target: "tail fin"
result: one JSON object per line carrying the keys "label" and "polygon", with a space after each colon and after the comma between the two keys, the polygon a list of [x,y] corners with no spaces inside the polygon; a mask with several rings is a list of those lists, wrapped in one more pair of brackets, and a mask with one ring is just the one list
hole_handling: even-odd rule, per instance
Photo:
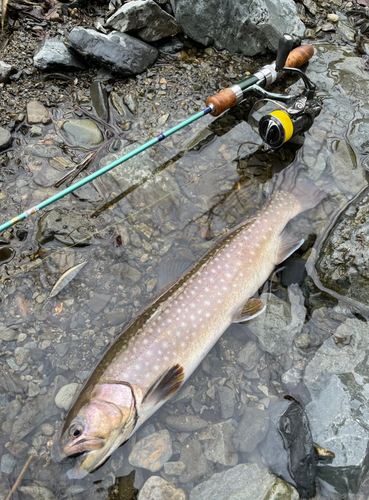
{"label": "tail fin", "polygon": [[283,192],[289,193],[293,198],[296,205],[296,211],[295,215],[316,206],[321,201],[326,197],[326,193],[320,189],[311,181],[302,176],[302,169],[294,167],[289,167],[275,176],[275,182],[273,190],[273,195]]}

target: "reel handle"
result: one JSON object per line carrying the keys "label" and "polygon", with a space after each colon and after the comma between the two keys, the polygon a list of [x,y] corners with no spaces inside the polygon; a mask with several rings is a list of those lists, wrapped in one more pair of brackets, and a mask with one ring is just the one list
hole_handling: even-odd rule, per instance
{"label": "reel handle", "polygon": [[285,65],[287,58],[291,51],[293,44],[293,40],[292,36],[287,34],[283,34],[279,39],[279,43],[275,66],[276,71],[280,71]]}
{"label": "reel handle", "polygon": [[[213,116],[218,116],[227,110],[234,106],[244,98],[247,91],[251,86],[258,83],[259,79],[256,75],[251,75],[244,80],[238,83],[231,88],[227,88],[214,95],[209,97],[206,101],[206,106],[212,105],[214,109],[210,114]],[[298,68],[300,67],[310,60],[314,53],[314,48],[310,45],[302,45],[290,51],[284,66]],[[239,94],[235,94],[237,90]]]}

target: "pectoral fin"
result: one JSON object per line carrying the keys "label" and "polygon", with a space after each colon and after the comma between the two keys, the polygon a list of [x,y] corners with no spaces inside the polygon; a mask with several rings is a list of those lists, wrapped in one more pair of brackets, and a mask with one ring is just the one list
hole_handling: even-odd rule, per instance
{"label": "pectoral fin", "polygon": [[180,388],[183,382],[185,376],[183,366],[177,364],[165,371],[158,379],[150,388],[144,397],[142,402],[152,401],[153,403],[157,403],[169,397]]}
{"label": "pectoral fin", "polygon": [[303,243],[305,239],[300,239],[295,236],[287,230],[284,230],[280,237],[280,243],[278,251],[276,265],[279,264],[285,260],[297,250]]}
{"label": "pectoral fin", "polygon": [[260,314],[265,310],[266,306],[261,300],[254,298],[250,298],[246,303],[240,312],[238,312],[232,322],[238,323],[250,320],[254,318]]}

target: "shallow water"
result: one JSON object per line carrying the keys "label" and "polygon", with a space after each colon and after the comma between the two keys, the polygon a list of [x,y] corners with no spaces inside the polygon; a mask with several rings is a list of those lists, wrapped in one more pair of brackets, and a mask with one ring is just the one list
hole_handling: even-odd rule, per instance
{"label": "shallow water", "polygon": [[[173,440],[173,461],[178,460],[183,443],[191,435],[170,429],[165,422],[167,415],[187,412],[199,415],[211,425],[223,421],[216,389],[224,386],[234,390],[234,425],[240,420],[242,406],[265,408],[288,393],[305,405],[309,400],[303,383],[286,390],[286,373],[297,366],[302,374],[319,347],[351,313],[349,305],[340,300],[341,308],[337,314],[337,297],[324,293],[308,279],[302,286],[306,315],[299,324],[299,330],[276,356],[260,350],[253,370],[247,372],[236,360],[238,351],[252,339],[253,322],[230,328],[185,385],[191,388],[191,398],[168,403],[97,471],[80,481],[69,481],[64,474],[72,464],[57,464],[49,460],[49,441],[65,413],[54,401],[60,388],[69,383],[82,383],[109,344],[146,303],[155,295],[158,267],[164,255],[175,255],[177,259],[197,261],[213,244],[212,239],[235,225],[263,204],[272,174],[291,164],[304,166],[303,173],[329,194],[318,207],[292,221],[291,228],[303,236],[318,235],[318,240],[308,262],[312,273],[320,243],[335,217],[367,183],[365,166],[369,156],[365,120],[369,110],[369,74],[362,69],[363,61],[346,48],[316,44],[316,53],[307,70],[309,78],[317,84],[322,111],[303,141],[296,141],[274,154],[263,153],[259,138],[244,120],[249,109],[247,104],[219,119],[207,116],[135,159],[106,174],[87,192],[67,196],[56,205],[67,213],[73,203],[73,212],[99,216],[73,225],[73,218],[62,219],[66,226],[57,233],[48,232],[40,246],[35,240],[41,214],[16,227],[10,244],[15,256],[0,246],[0,303],[1,325],[15,331],[11,339],[0,341],[2,372],[0,404],[2,410],[0,499],[4,499],[25,464],[28,455],[35,454],[21,484],[34,487],[27,494],[34,498],[98,498],[107,498],[115,480],[135,470],[138,489],[153,472],[131,466],[127,459],[135,442],[154,430],[169,429]],[[54,132],[58,129],[52,124],[40,151],[24,149],[22,171],[11,168],[11,163],[1,171],[1,190],[7,190],[8,217],[16,204],[19,212],[57,192],[51,185],[65,173],[57,170],[43,172],[51,157],[63,155]],[[358,492],[352,493],[352,486],[339,494],[318,479],[317,499],[366,498],[365,480]],[[281,282],[281,272],[276,272],[262,288],[262,292],[273,291],[290,312],[291,291]],[[88,262],[75,278],[54,298],[47,300],[51,289],[64,271],[84,261]],[[236,463],[218,464],[208,459],[208,469],[201,479],[179,482],[176,476],[169,477],[189,494],[196,484]],[[107,146],[101,153],[101,166],[121,155],[120,148],[135,140],[134,133],[126,133],[126,143]],[[308,320],[312,321],[309,332],[311,343],[305,348],[298,348],[294,342]],[[260,452],[238,453],[237,463],[260,463]],[[54,110],[53,122],[68,117],[66,106]],[[325,307],[321,321],[311,320],[313,311]],[[173,114],[163,128],[167,129],[181,119]],[[73,159],[77,164],[87,152],[79,150]],[[366,317],[365,308],[355,303],[356,311]],[[25,491],[15,493],[14,498],[24,497]],[[22,150],[25,142],[19,134]],[[71,149],[63,152],[72,157]]]}

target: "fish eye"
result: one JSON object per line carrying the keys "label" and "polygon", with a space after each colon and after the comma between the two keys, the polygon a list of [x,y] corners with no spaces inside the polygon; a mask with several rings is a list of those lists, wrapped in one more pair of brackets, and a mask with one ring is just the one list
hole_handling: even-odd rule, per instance
{"label": "fish eye", "polygon": [[69,432],[70,437],[75,438],[79,437],[82,433],[83,431],[83,427],[79,424],[74,424],[70,427]]}

